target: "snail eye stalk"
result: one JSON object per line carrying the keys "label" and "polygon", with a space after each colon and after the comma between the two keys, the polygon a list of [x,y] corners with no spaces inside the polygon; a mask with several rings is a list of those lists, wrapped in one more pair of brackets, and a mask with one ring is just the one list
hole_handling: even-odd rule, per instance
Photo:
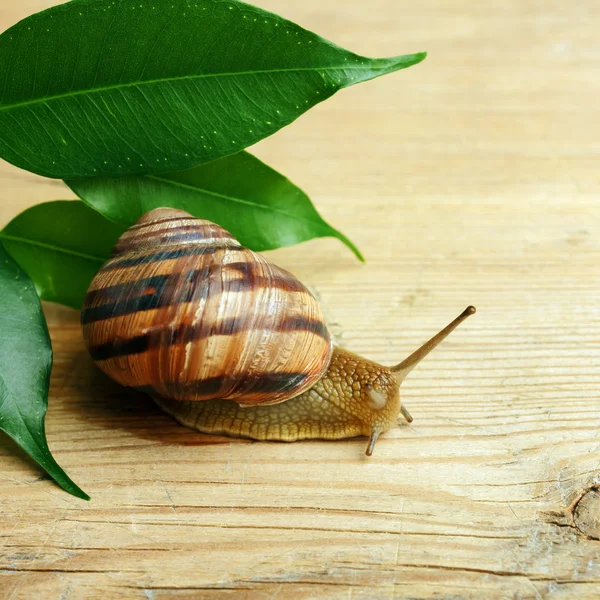
{"label": "snail eye stalk", "polygon": [[[417,350],[399,364],[390,369],[395,375],[399,383],[402,383],[406,377],[418,363],[422,360],[434,349],[455,329],[470,316],[475,314],[476,310],[474,306],[468,306],[459,316]],[[409,422],[413,419],[411,419],[405,416]]]}
{"label": "snail eye stalk", "polygon": [[371,434],[367,448],[365,453],[367,457],[372,455],[375,444],[379,436],[380,432],[378,431],[373,431]]}

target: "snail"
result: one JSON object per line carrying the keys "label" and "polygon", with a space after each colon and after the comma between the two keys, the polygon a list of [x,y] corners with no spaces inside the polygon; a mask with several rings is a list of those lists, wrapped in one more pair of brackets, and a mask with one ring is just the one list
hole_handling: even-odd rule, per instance
{"label": "snail", "polygon": [[225,434],[262,440],[294,441],[307,438],[336,439],[366,435],[369,439],[366,455],[371,455],[378,436],[393,427],[400,413],[409,423],[413,419],[400,401],[399,386],[409,372],[454,329],[476,310],[472,306],[405,360],[389,369],[333,344],[318,303],[303,284],[292,275],[242,245],[222,227],[179,210],[161,207],[145,214],[119,238],[111,258],[100,268],[90,285],[81,314],[84,339],[91,357],[111,379],[150,394],[160,406],[184,425],[206,433]]}

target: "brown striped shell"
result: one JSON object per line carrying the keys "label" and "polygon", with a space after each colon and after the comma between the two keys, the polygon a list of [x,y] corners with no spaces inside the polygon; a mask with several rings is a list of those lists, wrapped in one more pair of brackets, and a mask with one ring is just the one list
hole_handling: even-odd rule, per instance
{"label": "brown striped shell", "polygon": [[225,230],[211,222],[195,218],[183,211],[160,208],[147,213],[118,239],[111,259],[102,266],[90,285],[81,315],[85,341],[91,356],[106,374],[123,385],[140,389],[160,397],[182,400],[234,399],[243,404],[273,404],[295,397],[313,386],[327,370],[331,358],[332,344],[318,303],[306,288],[290,273],[274,265],[262,256],[243,247]]}

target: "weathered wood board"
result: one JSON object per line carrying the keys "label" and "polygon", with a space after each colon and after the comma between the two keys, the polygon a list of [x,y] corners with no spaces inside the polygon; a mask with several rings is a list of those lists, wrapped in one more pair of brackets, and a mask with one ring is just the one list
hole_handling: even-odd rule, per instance
{"label": "weathered wood board", "polygon": [[[320,240],[269,254],[315,289],[339,338],[351,349],[387,364],[397,362],[472,302],[479,311],[414,372],[403,386],[404,399],[416,421],[398,427],[381,439],[372,458],[364,458],[365,440],[276,444],[204,436],[178,426],[141,395],[125,391],[104,378],[85,355],[76,312],[46,305],[56,353],[47,425],[49,442],[58,460],[93,499],[88,504],[62,492],[6,437],[0,437],[0,596],[7,599],[168,598],[598,598],[600,584],[600,414],[600,44],[596,2],[473,2],[324,1],[256,1],[349,48],[374,57],[428,49],[430,56],[421,66],[344,91],[255,148],[256,154],[307,190],[325,217],[355,241],[368,258],[363,266],[336,240]],[[34,202],[74,197],[61,182],[41,179],[1,163],[0,226]],[[54,0],[4,0],[0,8],[1,29]]]}

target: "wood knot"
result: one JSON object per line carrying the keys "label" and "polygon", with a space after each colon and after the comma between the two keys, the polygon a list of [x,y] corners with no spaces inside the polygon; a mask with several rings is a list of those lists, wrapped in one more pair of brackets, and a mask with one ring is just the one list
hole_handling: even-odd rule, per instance
{"label": "wood knot", "polygon": [[600,488],[596,487],[592,487],[584,492],[574,504],[572,508],[573,523],[578,530],[584,535],[591,539],[600,540]]}

